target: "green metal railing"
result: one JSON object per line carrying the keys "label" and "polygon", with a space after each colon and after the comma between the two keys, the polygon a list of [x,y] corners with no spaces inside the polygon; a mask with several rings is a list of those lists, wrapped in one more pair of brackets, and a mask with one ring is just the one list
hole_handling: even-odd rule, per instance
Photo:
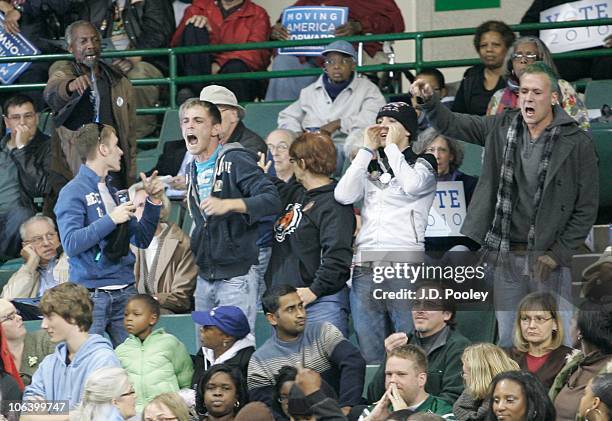
{"label": "green metal railing", "polygon": [[[149,85],[165,85],[169,87],[169,106],[165,107],[138,109],[138,114],[157,114],[176,108],[176,99],[177,85],[183,84],[232,80],[249,79],[253,80],[314,75],[319,75],[322,69],[312,69],[277,71],[264,71],[241,73],[189,76],[177,76],[177,55],[199,53],[213,53],[227,51],[266,49],[285,47],[312,46],[327,45],[332,39],[321,39],[288,41],[273,41],[243,44],[210,45],[139,50],[104,52],[102,58],[115,58],[135,56],[167,56],[169,61],[169,77],[144,79],[132,79],[134,86]],[[332,40],[342,39],[352,42],[377,42],[414,40],[415,61],[390,64],[359,66],[357,70],[361,72],[373,72],[415,69],[417,72],[426,67],[444,68],[470,66],[481,62],[478,58],[428,61],[423,60],[424,39],[474,35],[476,28],[459,28],[418,32],[372,35],[363,35],[338,38]],[[612,18],[581,21],[511,25],[513,31],[584,27],[612,25]],[[72,54],[51,54],[45,55],[14,57],[0,57],[0,63],[11,62],[73,60]],[[598,50],[578,51],[554,54],[554,58],[585,58],[607,56],[612,56],[612,48],[603,48]],[[11,91],[44,89],[45,83],[19,84],[0,86],[0,91]]]}

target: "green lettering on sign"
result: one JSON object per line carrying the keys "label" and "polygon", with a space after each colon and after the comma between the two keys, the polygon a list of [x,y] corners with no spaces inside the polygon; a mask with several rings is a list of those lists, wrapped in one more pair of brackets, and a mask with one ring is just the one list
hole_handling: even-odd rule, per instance
{"label": "green lettering on sign", "polygon": [[435,0],[435,11],[438,12],[443,11],[462,10],[471,9],[494,8],[500,8],[500,0]]}

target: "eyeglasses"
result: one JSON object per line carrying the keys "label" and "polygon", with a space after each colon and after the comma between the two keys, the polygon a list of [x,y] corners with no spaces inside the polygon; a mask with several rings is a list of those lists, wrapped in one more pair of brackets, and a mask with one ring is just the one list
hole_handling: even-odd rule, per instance
{"label": "eyeglasses", "polygon": [[445,152],[449,152],[449,149],[444,147],[429,147],[424,151],[427,153],[431,153],[440,152],[444,153]]}
{"label": "eyeglasses", "polygon": [[530,317],[528,316],[521,316],[520,318],[520,322],[526,324],[530,324],[533,320],[537,325],[541,325],[550,320],[554,318],[552,317],[548,317],[548,318],[541,316]]}
{"label": "eyeglasses", "polygon": [[21,316],[21,313],[18,311],[16,310],[12,312],[1,318],[0,319],[0,324],[6,322],[4,321],[12,320],[16,320],[14,319],[18,316]]}
{"label": "eyeglasses", "polygon": [[289,147],[288,145],[284,143],[281,143],[276,146],[272,144],[267,144],[268,149],[272,152],[275,151],[286,151],[290,148]]}
{"label": "eyeglasses", "polygon": [[55,240],[57,237],[57,233],[55,232],[50,232],[43,235],[33,237],[29,240],[24,241],[25,244],[41,245],[46,241],[50,242]]}
{"label": "eyeglasses", "polygon": [[345,57],[339,60],[331,59],[325,59],[324,61],[325,65],[329,65],[333,66],[338,64],[347,65],[348,65],[354,62],[353,58]]}
{"label": "eyeglasses", "polygon": [[538,60],[538,55],[536,54],[527,54],[517,53],[513,53],[511,57],[513,61],[514,60],[517,61],[521,61],[524,59],[529,62]]}
{"label": "eyeglasses", "polygon": [[133,395],[135,395],[135,393],[136,393],[134,389],[131,389],[131,390],[127,392],[120,395],[120,397],[125,397]]}
{"label": "eyeglasses", "polygon": [[26,120],[32,120],[36,117],[36,113],[32,112],[28,112],[30,113],[21,114],[17,114],[5,115],[5,117],[9,120],[13,122],[17,122],[21,121],[22,118]]}

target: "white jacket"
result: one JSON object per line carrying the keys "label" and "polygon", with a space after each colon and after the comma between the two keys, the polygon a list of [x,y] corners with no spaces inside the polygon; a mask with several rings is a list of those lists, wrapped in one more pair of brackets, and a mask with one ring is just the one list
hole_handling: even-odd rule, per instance
{"label": "white jacket", "polygon": [[436,175],[433,167],[425,158],[416,155],[410,150],[406,151],[407,158],[394,143],[384,149],[394,176],[387,185],[371,179],[367,169],[372,157],[371,153],[363,149],[359,151],[335,189],[335,199],[342,204],[351,204],[363,199],[363,205],[361,210],[362,226],[356,240],[357,262],[372,260],[365,257],[360,259],[360,253],[367,251],[424,251],[424,238],[429,212],[436,192]]}
{"label": "white jacket", "polygon": [[349,85],[332,101],[324,87],[322,76],[313,83],[302,90],[298,100],[280,112],[278,116],[278,127],[296,132],[301,132],[308,128],[318,128],[330,122],[340,119],[341,123],[340,132],[347,136],[353,131],[367,126],[369,122],[375,121],[378,111],[386,102],[378,87],[365,77],[355,76]]}

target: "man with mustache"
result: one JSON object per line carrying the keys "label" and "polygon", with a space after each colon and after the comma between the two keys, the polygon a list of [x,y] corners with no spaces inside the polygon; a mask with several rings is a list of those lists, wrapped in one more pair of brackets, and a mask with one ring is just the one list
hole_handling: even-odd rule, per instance
{"label": "man with mustache", "polygon": [[81,20],[73,23],[66,29],[66,42],[69,50],[74,56],[75,62],[60,61],[53,64],[49,72],[50,76],[43,96],[54,112],[57,132],[52,138],[51,150],[52,160],[50,171],[51,196],[55,199],[61,188],[76,175],[82,162],[75,146],[76,131],[85,124],[94,122],[109,125],[115,129],[123,155],[121,159],[121,169],[111,172],[112,184],[118,188],[125,188],[136,181],[136,141],[133,122],[135,117],[135,109],[133,99],[133,87],[127,78],[116,68],[100,61],[101,47],[101,37],[96,28],[89,22]]}

